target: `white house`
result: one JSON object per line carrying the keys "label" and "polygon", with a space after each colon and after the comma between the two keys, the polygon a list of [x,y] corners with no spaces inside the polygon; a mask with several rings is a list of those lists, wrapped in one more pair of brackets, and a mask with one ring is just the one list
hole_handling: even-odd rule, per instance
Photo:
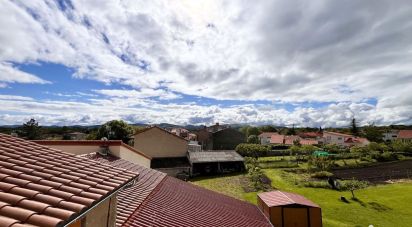
{"label": "white house", "polygon": [[365,138],[358,137],[351,135],[341,133],[333,132],[329,132],[325,131],[324,133],[323,131],[323,143],[326,144],[334,144],[342,146],[364,145],[368,145],[369,141]]}

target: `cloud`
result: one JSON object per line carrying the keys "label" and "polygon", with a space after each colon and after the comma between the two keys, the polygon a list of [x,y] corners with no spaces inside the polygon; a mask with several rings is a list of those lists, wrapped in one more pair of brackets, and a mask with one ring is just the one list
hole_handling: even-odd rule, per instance
{"label": "cloud", "polygon": [[8,83],[31,83],[46,84],[51,82],[42,79],[34,75],[27,73],[21,71],[12,66],[12,64],[3,62],[0,62],[0,87],[6,87]]}
{"label": "cloud", "polygon": [[[272,122],[277,124],[330,125],[344,125],[348,117],[358,114],[363,122],[374,121],[382,124],[410,122],[412,101],[406,94],[412,89],[412,24],[412,6],[407,0],[323,1],[263,1],[257,4],[246,1],[180,1],[176,2],[162,1],[94,1],[5,1],[0,8],[0,81],[0,87],[5,87],[10,83],[48,83],[37,76],[22,72],[11,64],[45,62],[61,64],[74,69],[73,77],[98,81],[114,88],[95,90],[91,99],[81,103],[80,107],[88,106],[99,112],[97,106],[118,112],[109,106],[114,102],[124,107],[126,112],[137,106],[148,109],[138,111],[142,120],[153,121],[203,122],[214,120],[229,122]],[[208,114],[209,109],[200,105],[168,104],[167,108],[150,99],[177,100],[183,95],[192,95],[220,100],[265,101],[296,104],[297,108],[292,112],[272,106],[247,105],[223,108],[219,107],[213,118]],[[38,100],[34,103],[24,103],[24,107],[45,108],[44,114],[49,114],[48,109],[55,104]],[[329,103],[325,109],[304,107],[302,103]],[[120,114],[108,111],[93,118],[89,121],[101,121],[102,116],[112,117]],[[186,109],[177,116],[170,111]],[[134,112],[123,116],[135,120]],[[368,104],[371,99],[376,100],[376,105]],[[71,108],[61,110],[73,113]]]}

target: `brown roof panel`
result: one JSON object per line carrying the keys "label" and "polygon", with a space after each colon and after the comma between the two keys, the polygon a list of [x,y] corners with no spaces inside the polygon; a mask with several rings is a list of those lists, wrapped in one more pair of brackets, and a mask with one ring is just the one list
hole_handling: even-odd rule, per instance
{"label": "brown roof panel", "polygon": [[32,142],[2,134],[0,134],[0,226],[17,226],[21,225],[54,226],[68,223],[88,208],[110,195],[113,191],[121,188],[138,176],[137,172],[131,172],[103,164],[84,158],[58,151]]}
{"label": "brown roof panel", "polygon": [[301,195],[293,193],[280,191],[276,190],[276,191],[265,192],[258,194],[258,196],[266,205],[270,207],[279,206],[291,205],[295,204],[312,207],[319,207],[318,205],[307,199]]}

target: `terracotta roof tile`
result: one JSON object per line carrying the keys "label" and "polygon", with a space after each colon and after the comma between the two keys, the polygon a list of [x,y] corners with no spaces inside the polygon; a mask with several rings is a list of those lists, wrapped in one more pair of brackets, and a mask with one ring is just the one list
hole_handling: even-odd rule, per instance
{"label": "terracotta roof tile", "polygon": [[137,173],[128,171],[110,166],[45,147],[38,144],[9,136],[0,133],[0,226],[28,226],[32,225],[39,226],[54,226],[66,223],[105,197],[110,195],[112,191],[124,186],[136,177]]}

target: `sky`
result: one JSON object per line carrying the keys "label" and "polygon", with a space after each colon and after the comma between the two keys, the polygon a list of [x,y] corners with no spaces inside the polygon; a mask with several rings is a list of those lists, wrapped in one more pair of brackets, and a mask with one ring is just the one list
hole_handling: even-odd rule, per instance
{"label": "sky", "polygon": [[360,125],[412,124],[412,4],[406,0],[356,0],[326,1],[322,0],[300,1],[276,0],[186,1],[84,0],[36,1],[0,0],[0,125],[21,124],[33,117],[43,125],[93,125],[116,119],[122,119],[130,123],[213,124],[217,122],[229,124],[242,123],[256,125],[272,124],[281,126],[320,127],[346,127],[354,116]]}

